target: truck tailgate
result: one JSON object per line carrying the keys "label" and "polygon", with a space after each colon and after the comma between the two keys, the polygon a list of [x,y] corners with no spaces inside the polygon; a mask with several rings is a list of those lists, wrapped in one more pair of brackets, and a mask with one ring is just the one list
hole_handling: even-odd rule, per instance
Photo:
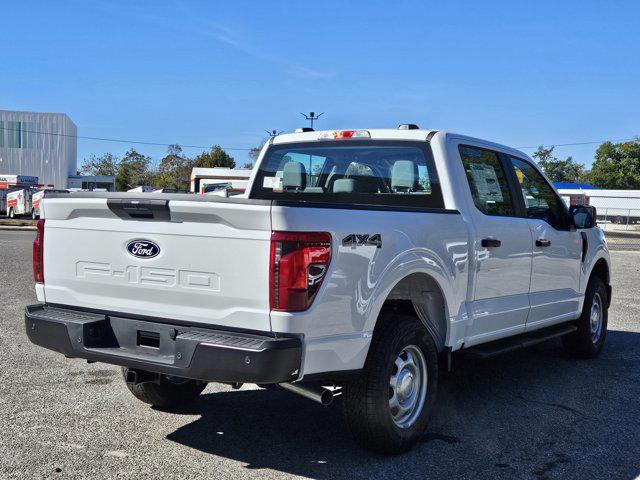
{"label": "truck tailgate", "polygon": [[[45,224],[44,257],[45,299],[47,303],[101,310],[245,329],[270,331],[269,304],[270,206],[268,202],[227,202],[192,200],[185,196],[168,196],[188,199],[178,200],[154,196],[154,200],[141,199],[86,197],[75,198],[72,194],[66,198],[51,197],[44,202]],[[114,202],[136,207],[132,210],[114,207]],[[144,207],[154,202],[150,217]]]}

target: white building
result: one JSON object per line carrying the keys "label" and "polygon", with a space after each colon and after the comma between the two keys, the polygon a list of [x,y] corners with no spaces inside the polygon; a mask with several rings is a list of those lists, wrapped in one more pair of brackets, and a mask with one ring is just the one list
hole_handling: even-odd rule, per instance
{"label": "white building", "polygon": [[197,167],[192,169],[190,190],[194,193],[207,193],[209,189],[224,185],[236,193],[244,193],[248,183],[252,170],[250,169],[234,169],[223,167],[205,168]]}
{"label": "white building", "polygon": [[588,204],[597,208],[597,215],[600,220],[608,220],[614,223],[640,223],[640,190],[585,189],[558,189],[559,193],[568,205]]}
{"label": "white building", "polygon": [[0,110],[0,173],[10,175],[17,175],[38,177],[38,184],[58,188],[67,188],[68,176],[76,174],[77,162],[77,127],[66,114],[56,113],[41,113]]}
{"label": "white building", "polygon": [[74,175],[69,175],[66,189],[67,188],[71,189],[92,190],[96,189],[110,191],[115,191],[115,176]]}

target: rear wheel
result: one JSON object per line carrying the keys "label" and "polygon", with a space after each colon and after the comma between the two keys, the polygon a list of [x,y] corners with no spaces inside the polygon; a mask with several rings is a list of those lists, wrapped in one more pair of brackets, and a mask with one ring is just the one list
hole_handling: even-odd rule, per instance
{"label": "rear wheel", "polygon": [[409,450],[423,434],[435,401],[438,377],[437,353],[433,341],[417,318],[389,313],[378,320],[382,323],[374,335],[367,360],[361,376],[344,387],[343,403],[346,422],[354,437],[366,447],[379,452],[393,454]]}
{"label": "rear wheel", "polygon": [[155,407],[166,408],[177,407],[189,403],[199,396],[206,386],[206,382],[181,377],[177,377],[166,375],[159,375],[159,382],[152,382],[136,383],[126,382],[128,369],[124,366],[122,369],[126,384],[131,393],[138,399]]}
{"label": "rear wheel", "polygon": [[14,219],[16,217],[15,214],[14,209],[12,208],[9,209],[9,213],[8,215],[10,219]]}
{"label": "rear wheel", "polygon": [[32,219],[34,220],[38,219],[38,216],[35,210],[32,210]]}
{"label": "rear wheel", "polygon": [[606,335],[608,320],[608,303],[607,290],[603,281],[599,277],[595,276],[590,279],[585,295],[585,299],[582,313],[577,322],[578,330],[570,334],[563,337],[563,345],[566,351],[572,355],[581,358],[594,358],[599,354],[603,347]]}

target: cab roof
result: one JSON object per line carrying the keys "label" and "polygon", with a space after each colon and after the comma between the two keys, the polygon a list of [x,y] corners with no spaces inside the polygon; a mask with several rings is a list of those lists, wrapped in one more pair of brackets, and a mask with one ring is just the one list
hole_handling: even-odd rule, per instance
{"label": "cab roof", "polygon": [[[410,130],[390,129],[354,129],[357,130],[365,130],[370,133],[371,139],[386,140],[425,140],[429,134],[437,132],[436,130],[414,129]],[[283,134],[274,137],[273,144],[300,142],[312,142],[318,140],[322,134],[330,134],[336,131],[341,131],[339,130],[321,130],[305,132],[298,132]]]}
{"label": "cab roof", "polygon": [[[529,158],[525,153],[511,147],[479,138],[469,136],[446,131],[429,129],[397,129],[388,128],[386,129],[354,129],[357,130],[364,130],[370,133],[370,139],[375,140],[404,140],[425,141],[429,139],[444,141],[451,139],[465,141],[488,148],[514,154],[522,157]],[[283,134],[273,137],[272,144],[280,144],[304,142],[326,141],[328,140],[319,140],[323,134],[331,134],[339,130],[317,130],[315,131],[296,132]],[[348,142],[353,140],[335,140]]]}

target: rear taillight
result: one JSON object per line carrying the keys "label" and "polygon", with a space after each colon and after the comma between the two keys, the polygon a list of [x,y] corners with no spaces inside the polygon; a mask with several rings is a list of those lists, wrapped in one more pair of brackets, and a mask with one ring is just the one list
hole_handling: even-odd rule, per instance
{"label": "rear taillight", "polygon": [[37,222],[37,232],[36,237],[33,243],[33,270],[35,283],[44,284],[44,266],[43,261],[44,239],[44,230],[45,220],[42,219]]}
{"label": "rear taillight", "polygon": [[309,308],[315,297],[327,272],[331,256],[331,234],[321,232],[277,232],[272,232],[271,241],[270,282],[270,305],[272,310],[283,311],[301,311]]}

